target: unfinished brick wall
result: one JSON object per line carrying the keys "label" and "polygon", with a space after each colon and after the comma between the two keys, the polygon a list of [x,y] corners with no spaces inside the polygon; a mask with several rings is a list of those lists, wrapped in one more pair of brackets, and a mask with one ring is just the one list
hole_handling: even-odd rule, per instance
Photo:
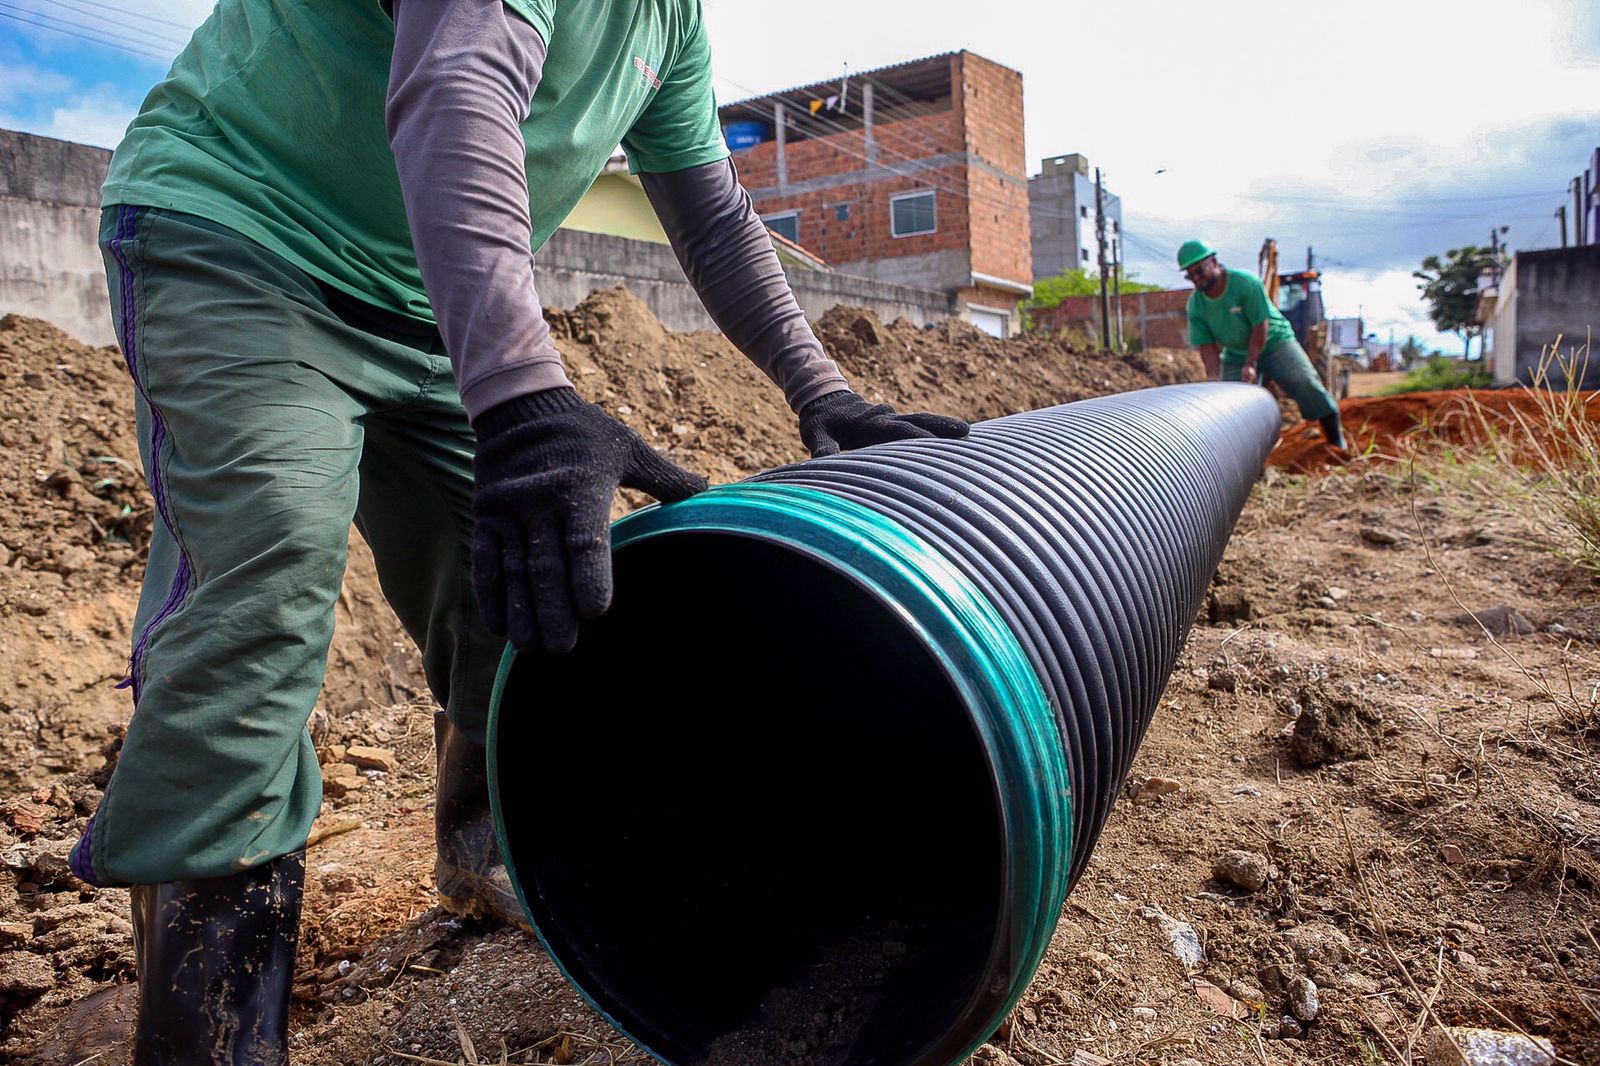
{"label": "unfinished brick wall", "polygon": [[[827,133],[827,115],[791,119],[813,136],[785,145],[785,189],[779,191],[775,140],[734,153],[741,183],[756,196],[756,209],[764,215],[798,210],[798,242],[834,264],[956,250],[969,252],[972,271],[1026,284],[1031,278],[1030,230],[1022,128],[1022,79],[1019,73],[967,52],[949,55],[951,94],[929,113],[874,125],[878,167],[870,170],[864,130]],[[891,197],[923,189],[935,192],[936,232],[895,238],[891,232]],[[1008,307],[1017,294],[985,290],[979,303]],[[747,119],[768,118],[771,104],[759,104],[740,113]],[[949,159],[949,165],[923,169],[916,164],[931,159]],[[820,180],[828,186],[807,191],[791,188]]]}
{"label": "unfinished brick wall", "polygon": [[973,271],[1005,279],[1026,282],[1032,279],[1031,234],[1023,133],[1023,87],[1020,73],[966,51],[959,54],[961,124],[966,150],[979,164],[970,168],[967,180]]}
{"label": "unfinished brick wall", "polygon": [[[1187,303],[1192,289],[1123,294],[1121,298],[1124,337],[1129,342],[1138,342],[1143,348],[1166,347],[1189,347],[1188,334]],[[1070,329],[1091,338],[1098,344],[1101,335],[1099,295],[1067,297],[1058,307],[1031,311],[1032,329],[1039,330]],[[1111,299],[1110,304],[1115,327],[1116,301]]]}

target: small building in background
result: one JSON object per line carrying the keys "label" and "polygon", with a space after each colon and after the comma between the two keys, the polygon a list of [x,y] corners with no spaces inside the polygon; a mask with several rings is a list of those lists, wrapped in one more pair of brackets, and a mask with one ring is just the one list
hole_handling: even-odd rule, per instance
{"label": "small building in background", "polygon": [[1337,349],[1340,355],[1356,357],[1364,354],[1364,320],[1360,317],[1334,317],[1329,319],[1329,331],[1328,342]]}
{"label": "small building in background", "polygon": [[[1041,172],[1027,180],[1032,252],[1032,277],[1036,280],[1055,276],[1072,269],[1080,269],[1090,273],[1098,273],[1098,245],[1096,229],[1096,192],[1093,171],[1086,156],[1080,154],[1069,154],[1041,160]],[[1110,243],[1121,239],[1122,221],[1120,198],[1106,191],[1105,196],[1105,232],[1110,262]]]}
{"label": "small building in background", "polygon": [[1600,243],[1573,247],[1517,252],[1496,284],[1480,290],[1475,318],[1483,327],[1484,361],[1496,384],[1529,383],[1541,375],[1550,386],[1563,387],[1567,383],[1569,366],[1577,360],[1583,388],[1600,387],[1600,358],[1590,348],[1594,336],[1600,332]]}
{"label": "small building in background", "polygon": [[741,179],[767,226],[826,260],[840,273],[949,294],[957,314],[990,333],[1005,337],[1019,328],[1018,302],[1032,293],[1028,187],[1023,150],[1022,78],[1020,73],[966,51],[934,56],[729,103],[718,110]]}

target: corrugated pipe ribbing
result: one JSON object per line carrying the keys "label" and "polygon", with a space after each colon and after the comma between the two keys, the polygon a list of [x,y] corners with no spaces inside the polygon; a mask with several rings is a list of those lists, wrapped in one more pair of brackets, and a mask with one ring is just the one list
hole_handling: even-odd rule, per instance
{"label": "corrugated pipe ribbing", "polygon": [[1068,888],[1082,874],[1247,496],[1278,434],[1279,412],[1269,393],[1249,385],[1161,387],[982,422],[965,441],[913,440],[793,465],[624,519],[613,528],[616,600],[567,656],[507,655],[489,723],[491,790],[503,851],[528,915],[563,972],[613,1024],[665,1063],[953,1064],[964,1060],[1016,1003],[1041,959]]}

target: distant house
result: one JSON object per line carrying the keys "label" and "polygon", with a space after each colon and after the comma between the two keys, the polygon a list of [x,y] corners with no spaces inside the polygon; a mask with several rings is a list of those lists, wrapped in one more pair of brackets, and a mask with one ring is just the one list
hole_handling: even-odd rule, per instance
{"label": "distant house", "polygon": [[[1543,370],[1547,382],[1558,387],[1566,383],[1565,368],[1551,356],[1559,340],[1559,353],[1571,355],[1588,345],[1600,331],[1600,244],[1517,252],[1497,283],[1480,289],[1475,319],[1483,328],[1484,361],[1497,384],[1529,383]],[[1600,387],[1600,357],[1589,351],[1582,387]]]}
{"label": "distant house", "polygon": [[1031,295],[1032,267],[1023,140],[1022,79],[1020,73],[963,50],[725,104],[719,111],[741,180],[769,227],[827,260],[838,272],[949,294],[957,313],[995,335],[1008,335],[1018,328],[1017,300]]}
{"label": "distant house", "polygon": [[[1079,153],[1042,159],[1040,174],[1030,177],[1028,186],[1032,251],[1032,273],[1035,280],[1056,276],[1068,270],[1079,269],[1092,273],[1098,272],[1098,245],[1096,225],[1096,186],[1088,159]],[[1122,219],[1120,198],[1108,192],[1104,196],[1105,234],[1109,249],[1111,243],[1121,239]]]}

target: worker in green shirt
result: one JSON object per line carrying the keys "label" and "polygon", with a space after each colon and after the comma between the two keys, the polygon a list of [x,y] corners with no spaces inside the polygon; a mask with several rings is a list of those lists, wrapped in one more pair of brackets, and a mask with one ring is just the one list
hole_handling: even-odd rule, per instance
{"label": "worker in green shirt", "polygon": [[130,886],[140,989],[134,1049],[136,1064],[283,1064],[308,831],[321,806],[320,772],[306,724],[320,691],[352,521],[372,548],[384,593],[418,646],[437,702],[436,882],[446,907],[521,921],[489,820],[483,740],[493,677],[506,643],[564,652],[611,600],[610,511],[619,484],[674,502],[707,486],[571,387],[534,287],[533,257],[622,144],[694,288],[723,332],[783,391],[813,456],[907,437],[963,437],[966,423],[935,414],[900,414],[855,394],[805,322],[749,197],[738,184],[719,128],[700,0],[318,0],[221,0],[142,107],[116,152],[105,187],[101,237],[115,322],[136,395],[141,451],[157,514],[127,677],[136,705],[114,774],[70,861],[89,884]]}
{"label": "worker in green shirt", "polygon": [[1200,240],[1188,240],[1178,250],[1178,265],[1195,288],[1187,303],[1190,343],[1200,347],[1206,366],[1217,366],[1220,381],[1275,382],[1297,405],[1303,420],[1318,421],[1330,446],[1343,449],[1344,441],[1337,403],[1327,391],[1282,313],[1268,299],[1260,279],[1247,272],[1222,266],[1213,250]]}

